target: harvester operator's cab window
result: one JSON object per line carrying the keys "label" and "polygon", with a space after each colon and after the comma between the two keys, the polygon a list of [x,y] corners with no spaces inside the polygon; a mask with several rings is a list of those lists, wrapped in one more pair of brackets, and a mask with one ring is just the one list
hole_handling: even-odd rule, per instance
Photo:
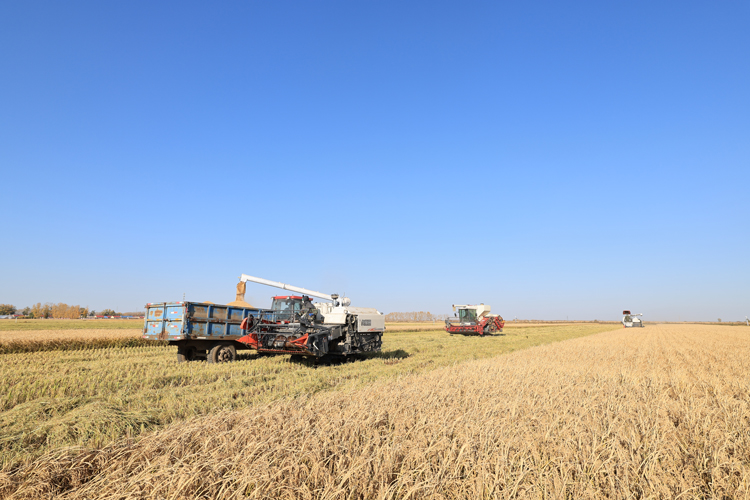
{"label": "harvester operator's cab window", "polygon": [[301,311],[302,300],[297,298],[274,298],[271,308],[275,313],[277,321],[291,321],[294,317],[294,313]]}
{"label": "harvester operator's cab window", "polygon": [[291,302],[287,299],[274,299],[272,306],[273,310],[280,313],[287,312],[289,311],[289,302]]}
{"label": "harvester operator's cab window", "polygon": [[459,309],[459,321],[462,323],[476,323],[476,311],[472,309]]}
{"label": "harvester operator's cab window", "polygon": [[285,298],[274,298],[272,305],[272,309],[276,315],[277,321],[290,321],[292,314],[292,300]]}

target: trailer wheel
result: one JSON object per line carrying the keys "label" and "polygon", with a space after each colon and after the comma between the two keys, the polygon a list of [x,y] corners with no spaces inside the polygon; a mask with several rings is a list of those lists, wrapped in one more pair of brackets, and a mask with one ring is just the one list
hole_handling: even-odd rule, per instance
{"label": "trailer wheel", "polygon": [[207,361],[210,363],[216,363],[231,362],[236,359],[236,351],[234,345],[230,344],[215,344],[210,350],[207,357]]}
{"label": "trailer wheel", "polygon": [[178,363],[193,361],[196,359],[195,353],[195,348],[191,347],[178,347],[177,355],[177,359]]}

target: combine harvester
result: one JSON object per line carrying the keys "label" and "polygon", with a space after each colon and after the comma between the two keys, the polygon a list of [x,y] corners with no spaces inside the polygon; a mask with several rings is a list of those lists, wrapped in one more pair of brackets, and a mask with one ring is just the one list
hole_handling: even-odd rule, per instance
{"label": "combine harvester", "polygon": [[482,336],[502,331],[505,323],[503,318],[499,315],[489,314],[491,309],[489,305],[479,304],[481,305],[453,305],[453,310],[457,312],[458,322],[454,322],[450,319],[446,320],[445,330],[451,334],[474,335]]}
{"label": "combine harvester", "polygon": [[[385,327],[384,314],[373,308],[350,307],[351,299],[334,294],[326,294],[242,274],[237,290],[237,299],[229,305],[191,302],[151,303],[146,306],[146,316],[143,335],[145,339],[166,341],[178,347],[178,362],[204,360],[213,363],[234,361],[238,349],[253,349],[266,354],[288,354],[318,358],[333,356],[344,357],[380,351]],[[244,302],[245,284],[250,281],[303,294],[275,296],[270,309],[255,308]],[[327,300],[332,303],[312,303],[311,297]]]}
{"label": "combine harvester", "polygon": [[628,310],[623,310],[623,316],[622,323],[625,328],[638,327],[644,327],[642,320],[638,317],[642,316],[642,313],[637,314],[633,314]]}

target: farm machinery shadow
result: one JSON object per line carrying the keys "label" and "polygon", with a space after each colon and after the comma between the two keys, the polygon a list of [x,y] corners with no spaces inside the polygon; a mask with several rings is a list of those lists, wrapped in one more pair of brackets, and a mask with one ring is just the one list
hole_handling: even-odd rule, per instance
{"label": "farm machinery shadow", "polygon": [[327,356],[320,358],[314,358],[298,355],[292,355],[288,358],[288,362],[294,364],[308,366],[313,368],[323,366],[338,366],[353,363],[377,359],[381,359],[387,362],[396,362],[410,357],[409,353],[401,349],[371,353],[351,355],[346,357],[340,356]]}

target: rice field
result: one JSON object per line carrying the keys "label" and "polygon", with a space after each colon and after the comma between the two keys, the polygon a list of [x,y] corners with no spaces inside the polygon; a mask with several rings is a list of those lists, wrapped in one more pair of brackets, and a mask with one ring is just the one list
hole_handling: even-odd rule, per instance
{"label": "rice field", "polygon": [[26,331],[30,333],[35,333],[52,330],[100,330],[143,329],[143,319],[29,319],[20,319],[16,320],[8,319],[4,319],[0,321],[0,336],[5,332],[15,332]]}
{"label": "rice field", "polygon": [[[22,320],[18,322],[11,320],[0,321],[0,354],[31,352],[55,350],[77,350],[95,348],[118,347],[153,346],[153,342],[141,339],[143,320],[90,320]],[[424,332],[442,330],[443,322],[405,322],[403,323],[386,323],[388,332]],[[557,323],[508,323],[505,329],[552,326],[573,326],[584,323]],[[19,329],[11,329],[10,325],[14,325]]]}
{"label": "rice field", "polygon": [[344,364],[318,365],[309,361],[292,362],[288,356],[259,356],[251,351],[240,351],[240,360],[229,365],[208,365],[204,363],[177,364],[175,347],[154,344],[137,337],[113,339],[106,334],[87,340],[66,339],[65,335],[80,335],[80,331],[62,332],[53,345],[43,340],[22,344],[29,349],[0,355],[0,459],[5,470],[50,450],[68,446],[100,447],[120,438],[136,436],[174,422],[221,411],[252,407],[277,400],[366,385],[377,380],[422,372],[468,360],[494,356],[531,346],[596,333],[604,327],[581,326],[524,330],[522,335],[511,334],[487,338],[451,336],[442,331],[418,332],[386,332],[383,352],[364,360]]}
{"label": "rice field", "polygon": [[74,328],[35,330],[0,330],[0,354],[5,354],[31,352],[94,349],[114,347],[150,346],[154,343],[142,340],[142,327],[135,329],[130,324],[128,328]]}
{"label": "rice field", "polygon": [[[151,348],[134,348],[144,359],[134,368],[137,374],[151,369],[158,380],[173,376],[165,393],[124,375],[115,360],[123,356],[115,349],[106,349],[108,369],[92,368],[91,387],[79,389],[79,398],[89,397],[92,405],[67,419],[80,421],[120,408],[116,417],[133,430],[66,448],[61,441],[34,455],[8,455],[0,479],[0,496],[11,498],[378,498],[382,499],[537,498],[745,498],[750,496],[750,372],[750,335],[746,327],[690,325],[650,325],[644,329],[612,329],[612,325],[583,325],[587,329],[554,344],[548,334],[557,327],[524,328],[522,334],[493,338],[445,337],[436,332],[391,334],[387,344],[401,347],[365,362],[315,368],[274,358],[244,360],[231,366],[171,365]],[[26,402],[5,401],[2,429],[5,434],[14,411],[44,399],[55,402],[54,383],[63,394],[83,385],[73,367],[90,353],[82,352],[79,360],[65,359],[56,368],[69,364],[76,385],[58,380],[46,388],[31,383]],[[207,411],[179,416],[174,422],[149,423],[151,417],[202,401]],[[249,379],[267,390],[242,395],[242,405],[230,396]],[[212,392],[225,390],[213,400],[231,403],[210,408]],[[17,359],[20,370],[27,354],[4,355],[3,359]],[[145,400],[162,405],[150,418]],[[117,394],[120,404],[100,398],[109,391]],[[23,435],[4,436],[3,443],[24,439]],[[109,371],[120,374],[103,381],[95,380]],[[39,353],[62,358],[76,353]],[[141,395],[126,405],[127,394]],[[269,362],[253,375],[250,368]],[[523,350],[526,340],[538,345]]]}

